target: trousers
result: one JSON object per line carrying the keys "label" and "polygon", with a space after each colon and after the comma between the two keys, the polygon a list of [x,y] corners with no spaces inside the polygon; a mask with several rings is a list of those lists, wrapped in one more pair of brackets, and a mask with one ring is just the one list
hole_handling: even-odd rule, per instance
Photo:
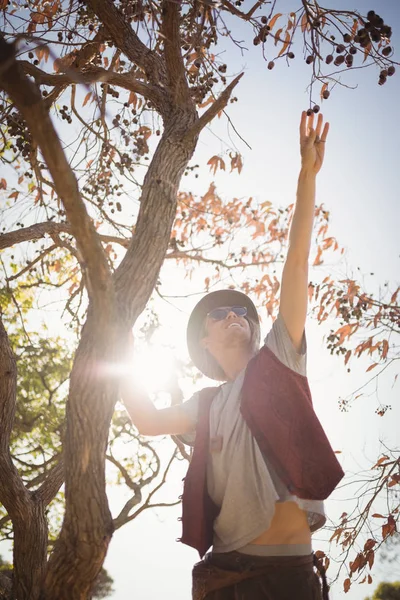
{"label": "trousers", "polygon": [[233,551],[226,553],[209,553],[198,563],[194,565],[192,575],[192,600],[329,600],[328,589],[324,569],[314,554],[303,556],[252,556]]}

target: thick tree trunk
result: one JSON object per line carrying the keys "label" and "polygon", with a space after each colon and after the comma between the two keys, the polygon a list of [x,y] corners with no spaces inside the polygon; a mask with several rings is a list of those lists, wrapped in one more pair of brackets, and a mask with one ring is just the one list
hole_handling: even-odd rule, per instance
{"label": "thick tree trunk", "polygon": [[118,394],[118,382],[106,373],[104,366],[118,361],[121,338],[143,310],[153,291],[168,245],[176,211],[177,193],[181,177],[194,151],[195,142],[183,144],[180,139],[197,117],[195,111],[191,110],[186,114],[182,111],[174,115],[168,123],[145,178],[140,209],[133,242],[116,274],[115,281],[118,297],[119,312],[113,321],[95,322],[93,315],[89,315],[76,356],[71,377],[69,400],[67,406],[67,429],[65,441],[66,485],[66,511],[61,534],[50,559],[43,598],[47,600],[82,600],[87,597],[102,566],[113,531],[112,521],[105,490],[105,455],[110,421]]}

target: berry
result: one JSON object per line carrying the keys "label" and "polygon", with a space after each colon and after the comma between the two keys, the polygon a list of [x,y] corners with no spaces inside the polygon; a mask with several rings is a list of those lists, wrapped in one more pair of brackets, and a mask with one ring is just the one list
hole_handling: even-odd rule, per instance
{"label": "berry", "polygon": [[309,55],[308,57],[307,55],[306,62],[307,64],[311,64],[314,60],[314,56],[313,55]]}
{"label": "berry", "polygon": [[340,55],[336,57],[334,63],[335,66],[340,66],[345,60],[344,56],[342,55]]}
{"label": "berry", "polygon": [[270,61],[268,64],[268,69],[271,70],[274,68],[275,64],[273,61]]}
{"label": "berry", "polygon": [[266,24],[268,20],[266,16],[262,16],[261,18],[261,22],[264,24]]}
{"label": "berry", "polygon": [[351,54],[347,54],[345,57],[346,66],[351,67],[353,63],[353,56]]}
{"label": "berry", "polygon": [[351,53],[349,54],[355,55],[357,53],[357,49],[355,47],[351,47],[349,51]]}
{"label": "berry", "polygon": [[307,110],[307,116],[311,116],[313,114],[313,110],[311,108]]}
{"label": "berry", "polygon": [[288,54],[288,58],[293,59],[295,58],[295,56],[293,52],[289,52]]}
{"label": "berry", "polygon": [[338,44],[336,48],[336,52],[339,54],[344,52],[345,48],[346,47],[342,44]]}
{"label": "berry", "polygon": [[382,51],[383,56],[389,56],[392,51],[392,50],[391,46],[386,46]]}
{"label": "berry", "polygon": [[323,95],[323,99],[325,99],[325,100],[329,98],[330,94],[330,91],[328,90],[324,90]]}
{"label": "berry", "polygon": [[384,78],[386,79],[388,75],[388,70],[385,70],[385,69],[380,72],[380,78]]}
{"label": "berry", "polygon": [[393,66],[389,66],[388,71],[388,75],[391,76],[395,73],[395,67]]}
{"label": "berry", "polygon": [[371,34],[371,38],[373,42],[377,43],[381,40],[381,36],[380,32],[372,32]]}
{"label": "berry", "polygon": [[331,55],[327,55],[326,60],[325,58],[326,64],[330,64],[333,60],[333,55],[329,54]]}
{"label": "berry", "polygon": [[316,115],[320,110],[320,109],[319,105],[315,105],[313,108],[313,111]]}
{"label": "berry", "polygon": [[367,18],[370,22],[375,16],[375,11],[371,10],[367,13]]}
{"label": "berry", "polygon": [[343,35],[343,39],[345,43],[350,43],[352,39],[351,35],[347,33]]}

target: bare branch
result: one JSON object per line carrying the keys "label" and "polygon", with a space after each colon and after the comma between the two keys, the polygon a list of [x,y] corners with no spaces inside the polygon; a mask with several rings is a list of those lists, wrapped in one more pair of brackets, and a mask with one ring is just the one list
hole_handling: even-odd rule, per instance
{"label": "bare branch", "polygon": [[63,456],[60,456],[59,460],[49,472],[45,480],[39,489],[34,492],[34,495],[39,499],[43,506],[47,506],[55,497],[64,481],[64,461]]}
{"label": "bare branch", "polygon": [[51,221],[39,223],[25,228],[23,228],[0,235],[0,249],[7,248],[19,243],[40,239],[48,235],[57,234],[61,232],[71,233],[71,228],[69,224],[65,223],[58,223]]}
{"label": "bare branch", "polygon": [[28,61],[19,61],[25,73],[32,76],[35,80],[37,84],[48,85],[63,86],[75,83],[88,84],[98,82],[105,82],[139,94],[149,99],[156,101],[158,97],[158,90],[152,86],[144,83],[138,80],[133,71],[125,73],[117,73],[113,71],[91,65],[84,70],[72,69],[66,69],[64,73],[58,74],[50,74],[38,68]]}
{"label": "bare branch", "polygon": [[[93,39],[84,44],[76,54],[74,59],[69,68],[74,69],[80,69],[92,61],[97,54],[101,45],[106,39],[105,32],[105,28],[101,26]],[[66,88],[66,83],[55,87],[45,99],[44,102],[47,109],[49,109]]]}
{"label": "bare branch", "polygon": [[210,107],[194,124],[189,130],[185,136],[185,139],[189,139],[198,136],[202,130],[219,112],[225,108],[229,100],[231,94],[234,88],[240,80],[244,73],[242,73],[234,79],[220,95],[214,103]]}
{"label": "bare branch", "polygon": [[112,280],[106,257],[99,238],[80,195],[76,178],[67,160],[51,120],[43,102],[37,86],[31,82],[23,72],[15,57],[15,47],[5,41],[4,36],[0,36],[0,47],[3,58],[0,63],[0,84],[21,112],[33,137],[38,143],[53,179],[57,192],[63,203],[71,229],[86,264],[87,271],[88,293],[94,307],[106,314],[112,310]]}
{"label": "bare branch", "polygon": [[103,23],[115,44],[131,61],[142,69],[145,73],[149,82],[157,86],[165,87],[167,83],[165,72],[165,67],[160,57],[148,48],[139,38],[132,28],[127,20],[115,6],[111,0],[88,0],[88,3]]}
{"label": "bare branch", "polygon": [[261,6],[265,3],[265,0],[259,0],[251,7],[247,13],[244,13],[240,10],[237,7],[227,0],[221,0],[220,5],[226,10],[232,14],[246,21],[250,20],[255,11]]}

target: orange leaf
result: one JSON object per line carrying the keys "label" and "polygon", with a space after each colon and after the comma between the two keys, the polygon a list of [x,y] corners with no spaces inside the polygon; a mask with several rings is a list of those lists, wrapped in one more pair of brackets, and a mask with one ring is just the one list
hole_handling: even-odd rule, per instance
{"label": "orange leaf", "polygon": [[359,21],[358,23],[358,19],[354,19],[353,25],[351,33],[352,37],[354,37],[356,35],[358,27]]}
{"label": "orange leaf", "polygon": [[31,15],[31,19],[33,23],[39,24],[43,24],[45,21],[45,15],[41,13],[36,12],[32,12]]}
{"label": "orange leaf", "polygon": [[200,104],[198,104],[199,109],[200,108],[204,108],[210,104],[214,103],[215,100],[211,95],[207,100]]}
{"label": "orange leaf", "polygon": [[82,106],[85,106],[90,99],[92,95],[92,92],[88,92],[84,99]]}
{"label": "orange leaf", "polygon": [[128,101],[129,104],[133,104],[135,109],[138,101],[137,94],[136,96],[135,92],[131,91],[129,96]]}
{"label": "orange leaf", "polygon": [[281,28],[276,32],[275,37],[275,47],[279,41],[283,41],[280,38],[281,34],[283,30],[283,28]]}
{"label": "orange leaf", "polygon": [[239,174],[240,174],[243,166],[241,155],[238,153],[234,154],[236,155],[230,155],[231,159],[231,172],[235,169],[237,169]]}
{"label": "orange leaf", "polygon": [[389,345],[388,341],[385,338],[382,342],[382,358],[385,359],[386,359],[388,353]]}
{"label": "orange leaf", "polygon": [[377,541],[371,538],[370,538],[365,542],[364,547],[364,552],[366,552],[372,549],[377,542]]}
{"label": "orange leaf", "polygon": [[374,364],[370,365],[366,371],[367,372],[371,371],[374,368],[379,364],[377,363],[372,363]]}
{"label": "orange leaf", "polygon": [[370,574],[368,574],[368,584],[371,584],[373,580]]}
{"label": "orange leaf", "polygon": [[400,286],[393,294],[391,298],[390,304],[391,302],[391,304],[395,302],[396,302],[397,296],[400,290]]}
{"label": "orange leaf", "polygon": [[345,364],[346,366],[348,362],[352,353],[351,349],[350,351],[349,349],[346,353],[344,365]]}
{"label": "orange leaf", "polygon": [[386,455],[383,455],[372,468],[379,466],[386,461],[390,460],[388,459],[390,458]]}
{"label": "orange leaf", "polygon": [[8,198],[12,198],[17,199],[19,194],[19,192],[17,191],[15,191],[11,193],[8,197]]}
{"label": "orange leaf", "polygon": [[366,60],[372,48],[372,43],[369,43],[364,50],[364,58],[363,63]]}
{"label": "orange leaf", "polygon": [[270,28],[271,31],[276,22],[282,15],[281,13],[277,13],[276,15],[272,17],[272,18],[268,24],[268,25]]}
{"label": "orange leaf", "polygon": [[385,518],[384,516],[378,513],[374,513],[373,515],[372,513],[372,517],[377,518]]}
{"label": "orange leaf", "polygon": [[279,56],[281,56],[287,49],[290,43],[290,41],[291,37],[289,32],[286,32],[285,41],[278,55]]}
{"label": "orange leaf", "polygon": [[349,591],[351,584],[351,582],[349,578],[347,578],[344,582],[343,586],[345,594],[346,593]]}
{"label": "orange leaf", "polygon": [[7,183],[5,179],[3,178],[1,178],[0,181],[0,189],[6,189],[7,187]]}
{"label": "orange leaf", "polygon": [[313,266],[317,266],[323,263],[323,262],[321,259],[322,252],[322,248],[319,246],[318,245],[318,249],[316,257],[314,261]]}
{"label": "orange leaf", "polygon": [[304,33],[308,27],[309,24],[308,21],[307,15],[308,14],[304,13],[301,20],[301,31]]}
{"label": "orange leaf", "polygon": [[371,549],[368,553],[367,555],[368,565],[369,563],[369,567],[371,570],[374,563],[375,556],[375,552]]}
{"label": "orange leaf", "polygon": [[218,168],[225,170],[225,164],[223,160],[223,159],[216,155],[212,156],[206,164],[210,165],[210,170],[215,174]]}
{"label": "orange leaf", "polygon": [[324,83],[321,89],[320,94],[321,101],[323,101],[323,95],[325,91],[326,91],[328,87],[328,83]]}

